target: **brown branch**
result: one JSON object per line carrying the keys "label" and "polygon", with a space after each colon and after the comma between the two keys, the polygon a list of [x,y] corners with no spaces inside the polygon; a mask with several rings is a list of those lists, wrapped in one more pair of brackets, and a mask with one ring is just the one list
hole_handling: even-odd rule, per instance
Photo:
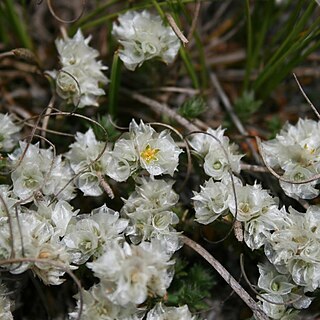
{"label": "brown branch", "polygon": [[153,111],[158,114],[164,114],[178,122],[181,125],[185,128],[190,131],[199,131],[200,129],[192,123],[177,113],[167,105],[159,102],[143,95],[132,91],[127,89],[121,88],[120,90],[124,93],[129,96],[133,99],[140,102],[145,105],[147,106]]}

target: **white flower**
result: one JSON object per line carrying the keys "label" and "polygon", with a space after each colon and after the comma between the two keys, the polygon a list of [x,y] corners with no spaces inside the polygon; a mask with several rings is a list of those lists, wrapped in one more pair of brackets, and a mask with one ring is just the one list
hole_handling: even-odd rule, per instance
{"label": "white flower", "polygon": [[57,91],[60,97],[67,100],[80,108],[87,106],[98,106],[97,98],[105,93],[103,89],[99,88],[99,83],[106,84],[108,81],[107,77],[101,71],[108,69],[107,67],[102,65],[101,61],[95,61],[99,54],[99,52],[89,46],[91,36],[85,39],[80,29],[79,29],[73,38],[67,37],[63,39],[58,39],[55,41],[58,52],[60,56],[60,60],[62,68],[59,72],[53,71],[49,73],[56,79]]}
{"label": "white flower", "polygon": [[6,152],[11,151],[18,141],[18,133],[21,129],[19,126],[14,123],[11,115],[5,114],[0,114],[0,152]]}
{"label": "white flower", "polygon": [[229,198],[229,207],[232,214],[236,216],[237,220],[242,222],[246,222],[261,215],[267,211],[271,205],[275,205],[276,203],[275,199],[271,196],[269,194],[266,190],[262,189],[262,185],[256,184],[252,186],[248,185],[244,186],[239,185],[235,185],[236,196],[237,200],[237,206],[236,208],[233,192]]}
{"label": "white flower", "polygon": [[138,243],[141,241],[149,240],[152,238],[156,238],[163,242],[164,247],[170,252],[176,251],[180,247],[178,234],[172,226],[179,222],[179,218],[172,210],[173,206],[178,202],[179,197],[172,189],[173,181],[156,180],[152,177],[147,178],[143,178],[139,180],[135,190],[126,201],[122,209],[121,208],[121,213],[126,215],[130,220],[130,224],[125,233],[130,236],[130,240],[134,243]]}
{"label": "white flower", "polygon": [[103,193],[103,189],[100,187],[98,175],[99,173],[103,175],[107,168],[108,156],[107,149],[104,153],[105,143],[99,141],[98,142],[92,129],[91,128],[85,133],[76,132],[76,141],[69,146],[70,150],[65,155],[69,161],[71,167],[75,174],[81,173],[76,180],[77,187],[86,195],[93,196],[98,196]]}
{"label": "white flower", "polygon": [[73,262],[79,265],[85,263],[91,256],[98,257],[105,251],[105,246],[107,242],[113,239],[122,239],[122,233],[128,224],[128,220],[119,218],[119,213],[114,211],[103,205],[102,207],[92,210],[91,215],[81,215],[77,217],[77,220],[72,220],[68,227],[66,235],[63,240],[65,244]]}
{"label": "white flower", "polygon": [[187,305],[186,305],[179,307],[167,307],[162,304],[163,303],[158,303],[153,309],[148,312],[146,320],[164,320],[168,319],[173,320],[194,320],[196,319],[190,312]]}
{"label": "white flower", "polygon": [[[313,120],[305,119],[307,120],[299,119],[298,123],[294,126],[287,123],[276,137],[275,139],[262,143],[262,147],[265,157],[266,162],[277,170],[283,171],[283,177],[289,180],[298,182],[312,177],[320,172],[320,143],[318,138],[320,135],[320,123]],[[281,186],[287,195],[296,198],[300,197],[308,199],[316,197],[320,192],[313,187],[319,181],[315,181],[305,184],[291,184],[286,182],[280,181]]]}
{"label": "white flower", "polygon": [[140,304],[147,300],[148,295],[163,296],[171,282],[173,275],[172,267],[174,262],[170,258],[161,245],[159,241],[154,240],[150,243],[144,242],[137,246],[131,245],[125,242],[122,246],[116,241],[111,241],[107,244],[105,253],[96,260],[86,265],[93,270],[96,277],[100,278],[106,296],[113,302],[123,306],[129,303]]}
{"label": "white flower", "polygon": [[230,169],[234,172],[240,172],[240,160],[244,155],[237,155],[237,149],[236,145],[230,143],[228,137],[224,136],[225,129],[221,129],[221,126],[215,130],[209,128],[206,133],[198,133],[194,134],[190,140],[190,144],[192,148],[200,154],[204,159],[204,165],[203,165],[205,173],[210,176],[217,180],[220,180],[230,175],[227,173]]}
{"label": "white flower", "polygon": [[[133,304],[128,304],[124,306],[117,305],[112,302],[105,296],[103,291],[104,289],[100,284],[92,286],[89,291],[82,290],[83,302],[84,303],[83,308],[81,315],[81,320],[141,320],[144,315],[144,310],[139,309]],[[75,296],[78,298],[77,303],[77,311],[73,312],[69,314],[70,319],[78,319],[78,314],[80,305],[79,298],[79,293]]]}
{"label": "white flower", "polygon": [[[20,148],[16,149],[13,154],[8,155],[12,162],[13,168],[18,162],[19,166],[11,173],[11,178],[13,182],[13,192],[24,201],[29,201],[33,200],[34,193],[40,190],[43,195],[58,197],[58,199],[67,200],[71,200],[74,196],[74,185],[70,181],[72,182],[72,174],[68,165],[62,160],[61,155],[54,157],[52,149],[43,149],[39,148],[39,144],[34,145],[30,144],[26,153],[24,152],[28,143],[20,142]],[[19,164],[21,155],[23,155],[23,159]]]}
{"label": "white flower", "polygon": [[157,133],[150,125],[146,125],[141,121],[139,125],[133,119],[129,126],[129,133],[124,134],[115,144],[112,152],[106,166],[107,175],[118,181],[124,181],[139,167],[148,171],[150,175],[155,175],[168,174],[172,176],[177,169],[180,154],[182,151],[176,144],[170,134],[167,130]]}
{"label": "white flower", "polygon": [[119,50],[119,57],[125,63],[126,68],[133,71],[137,66],[140,67],[144,61],[157,57],[166,63],[172,63],[180,47],[180,41],[170,26],[165,26],[160,16],[155,15],[145,10],[141,12],[129,11],[118,17],[119,24],[115,23],[113,25],[112,33],[117,39],[123,48]]}
{"label": "white flower", "polygon": [[205,182],[204,186],[201,186],[201,190],[199,193],[195,192],[193,198],[195,210],[195,221],[204,224],[208,224],[212,222],[222,215],[229,211],[228,201],[230,190],[228,186],[221,182],[216,182],[211,178]]}
{"label": "white flower", "polygon": [[319,228],[320,220],[320,211],[318,206],[310,206],[306,213],[301,213],[290,207],[289,212],[284,218],[286,223],[282,223],[280,228],[269,235],[267,243],[265,245],[265,253],[268,258],[276,267],[281,273],[289,272],[297,285],[305,287],[305,291],[313,291],[320,287],[320,232]]}
{"label": "white flower", "polygon": [[284,207],[279,210],[277,205],[271,205],[262,211],[260,215],[244,223],[244,239],[247,246],[253,250],[258,249],[262,246],[266,244],[271,233],[278,230],[282,228],[282,225],[286,223],[285,218],[287,214]]}

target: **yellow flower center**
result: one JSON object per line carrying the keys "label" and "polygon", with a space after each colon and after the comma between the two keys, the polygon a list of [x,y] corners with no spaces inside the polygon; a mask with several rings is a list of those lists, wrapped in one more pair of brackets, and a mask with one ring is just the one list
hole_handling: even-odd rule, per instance
{"label": "yellow flower center", "polygon": [[156,149],[151,148],[150,145],[147,145],[145,149],[145,150],[140,153],[141,156],[146,162],[148,164],[153,161],[158,160],[158,158],[156,157],[160,150],[155,148]]}

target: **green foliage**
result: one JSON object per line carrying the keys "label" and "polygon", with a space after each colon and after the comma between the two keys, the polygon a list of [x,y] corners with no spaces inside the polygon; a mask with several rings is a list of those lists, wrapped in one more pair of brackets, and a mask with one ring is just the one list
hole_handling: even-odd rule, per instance
{"label": "green foliage", "polygon": [[268,139],[272,139],[276,137],[276,135],[280,130],[281,129],[283,124],[282,123],[281,119],[277,116],[273,116],[270,120],[267,121],[268,130],[270,131],[270,135],[269,135]]}
{"label": "green foliage", "polygon": [[210,272],[200,264],[195,264],[191,266],[186,261],[181,259],[177,259],[175,267],[175,276],[171,286],[168,293],[168,304],[176,305],[180,305],[187,304],[192,312],[199,311],[204,309],[208,307],[206,303],[202,299],[211,297],[211,290],[215,283],[215,281],[212,273]]}
{"label": "green foliage", "polygon": [[178,113],[184,117],[191,120],[197,117],[205,111],[207,107],[205,102],[203,98],[200,96],[195,96],[189,99],[188,99],[182,104],[178,110]]}
{"label": "green foliage", "polygon": [[244,91],[241,97],[240,97],[236,100],[234,104],[235,110],[240,117],[243,118],[247,117],[258,110],[262,104],[262,100],[256,100],[254,91]]}
{"label": "green foliage", "polygon": [[[316,1],[297,0],[288,2],[288,6],[276,8],[273,1],[267,1],[265,5],[260,5],[255,2],[253,7],[249,1],[246,2],[245,10],[247,23],[246,33],[247,37],[247,49],[246,72],[244,84],[244,90],[252,89],[258,97],[263,99],[267,98],[274,89],[291,73],[293,68],[300,64],[305,60],[308,55],[316,50],[320,47],[319,28],[320,17],[315,15]],[[259,71],[253,82],[249,80],[253,70]]]}

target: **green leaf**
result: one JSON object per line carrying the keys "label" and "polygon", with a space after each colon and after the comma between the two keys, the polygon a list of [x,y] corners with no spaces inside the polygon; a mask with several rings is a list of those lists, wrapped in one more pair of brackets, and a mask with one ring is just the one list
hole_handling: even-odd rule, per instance
{"label": "green leaf", "polygon": [[194,96],[183,103],[178,110],[178,113],[184,117],[188,119],[193,119],[197,117],[205,111],[207,107],[205,102],[203,98],[200,96]]}

